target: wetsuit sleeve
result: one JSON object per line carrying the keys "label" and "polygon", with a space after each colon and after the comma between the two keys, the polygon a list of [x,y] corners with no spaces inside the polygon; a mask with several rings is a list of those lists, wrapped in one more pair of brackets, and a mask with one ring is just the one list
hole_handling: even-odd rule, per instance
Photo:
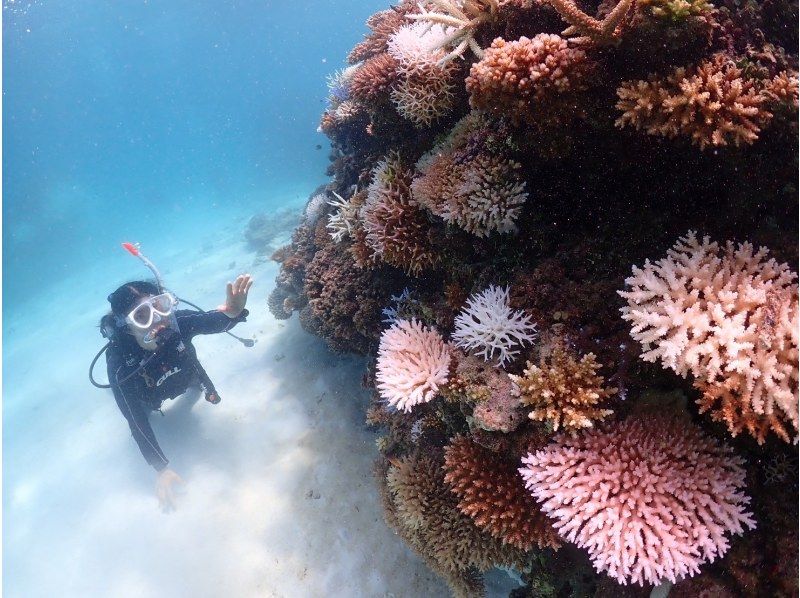
{"label": "wetsuit sleeve", "polygon": [[236,318],[230,318],[220,311],[214,310],[205,312],[181,311],[177,312],[177,316],[181,334],[185,338],[190,339],[199,334],[211,334],[225,332],[240,322],[245,321],[249,313],[246,309]]}
{"label": "wetsuit sleeve", "polygon": [[125,378],[126,369],[109,362],[109,378],[115,399],[120,410],[128,422],[132,435],[145,459],[157,471],[162,471],[169,463],[162,451],[157,441],[150,425],[147,412],[140,398],[145,389],[136,375],[119,385],[116,380]]}

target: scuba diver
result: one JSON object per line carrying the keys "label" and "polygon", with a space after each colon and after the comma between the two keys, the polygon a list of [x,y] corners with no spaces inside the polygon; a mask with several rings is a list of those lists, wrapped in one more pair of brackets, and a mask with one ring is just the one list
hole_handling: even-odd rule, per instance
{"label": "scuba diver", "polygon": [[[227,284],[225,303],[212,311],[175,310],[182,300],[165,289],[157,270],[138,250],[138,246],[127,243],[122,246],[144,262],[156,276],[157,284],[141,280],[123,284],[107,297],[112,310],[100,320],[101,332],[109,341],[95,358],[90,369],[90,379],[95,386],[112,389],[117,405],[129,424],[132,435],[145,459],[157,472],[156,493],[162,510],[174,509],[174,493],[176,485],[184,483],[181,477],[169,467],[169,462],[158,444],[148,419],[149,413],[160,410],[163,402],[183,394],[191,387],[201,387],[207,401],[213,404],[220,403],[220,397],[198,359],[191,341],[195,335],[227,332],[250,347],[254,341],[237,337],[228,331],[239,322],[244,322],[248,314],[245,307],[252,280],[248,273]],[[105,349],[109,385],[98,384],[92,376],[92,368]]]}

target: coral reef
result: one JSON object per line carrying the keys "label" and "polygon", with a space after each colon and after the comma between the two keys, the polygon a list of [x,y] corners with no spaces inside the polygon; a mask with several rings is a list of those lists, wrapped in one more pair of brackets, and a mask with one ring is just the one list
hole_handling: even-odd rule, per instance
{"label": "coral reef", "polygon": [[430,401],[448,380],[451,357],[449,348],[439,334],[434,330],[427,329],[416,320],[398,320],[381,335],[376,367],[376,385],[381,395],[392,406],[405,411],[410,411],[413,406]]}
{"label": "coral reef", "polygon": [[612,427],[582,432],[578,437],[561,436],[550,446],[523,458],[520,471],[530,491],[542,505],[542,510],[554,519],[556,528],[563,538],[587,549],[596,568],[622,583],[657,584],[664,579],[672,581],[696,574],[702,563],[713,561],[729,549],[728,533],[740,534],[747,528],[755,528],[755,522],[746,507],[750,500],[742,491],[745,475],[741,459],[693,426],[677,418],[654,416],[628,419]]}
{"label": "coral reef", "polygon": [[528,415],[533,420],[547,422],[555,432],[562,426],[567,431],[590,427],[612,414],[613,410],[600,408],[599,404],[616,393],[617,388],[605,388],[603,376],[596,375],[601,366],[591,352],[578,359],[567,347],[564,339],[560,339],[555,342],[549,357],[542,356],[538,366],[529,362],[522,376],[510,375],[516,386],[515,393],[524,405],[532,408]]}
{"label": "coral reef", "polygon": [[619,292],[629,302],[622,310],[622,318],[632,323],[631,336],[644,347],[643,360],[653,362],[657,360],[683,377],[691,374],[703,395],[699,402],[702,412],[711,411],[713,419],[724,421],[733,436],[745,429],[762,444],[770,430],[787,442],[798,433],[798,296],[797,275],[786,265],[767,257],[768,251],[764,246],[756,252],[750,243],[735,244],[729,240],[723,248],[706,237],[701,240],[691,231],[674,245],[666,257],[654,263],[646,261],[643,268],[634,267],[632,276],[625,281],[631,290]]}
{"label": "coral reef", "polygon": [[[797,0],[595,0],[405,0],[367,19],[367,36],[351,50],[346,66],[332,76],[320,129],[330,141],[329,183],[312,193],[327,198],[300,218],[290,245],[274,252],[281,269],[267,304],[278,319],[299,311],[301,324],[335,349],[366,355],[363,385],[371,391],[365,419],[377,434],[376,476],[387,523],[460,596],[481,596],[483,571],[502,564],[523,584],[513,596],[646,597],[655,583],[685,575],[672,590],[678,595],[793,596],[797,591],[797,460],[790,441],[797,439],[798,101]],[[527,453],[553,459],[552,497],[567,495],[559,480],[586,491],[573,502],[550,508],[551,522],[587,539],[552,550],[539,503],[514,470]],[[641,502],[642,513],[620,507],[622,498]],[[579,510],[604,501],[608,512]],[[741,245],[710,242],[735,238]]]}
{"label": "coral reef", "polygon": [[530,316],[519,310],[512,310],[509,306],[509,289],[491,285],[480,293],[471,295],[455,320],[455,330],[451,336],[456,345],[483,357],[487,361],[496,359],[501,368],[505,362],[513,361],[522,346],[533,341],[535,328]]}

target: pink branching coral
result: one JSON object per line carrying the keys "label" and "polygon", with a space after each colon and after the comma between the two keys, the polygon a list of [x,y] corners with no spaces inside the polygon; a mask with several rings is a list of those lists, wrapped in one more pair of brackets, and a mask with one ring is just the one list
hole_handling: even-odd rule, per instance
{"label": "pink branching coral", "polygon": [[352,98],[363,103],[368,103],[377,101],[383,97],[388,97],[390,89],[398,77],[396,60],[390,55],[386,53],[382,53],[366,60],[355,72],[352,76],[349,83],[349,91]]}
{"label": "pink branching coral", "polygon": [[526,37],[511,42],[496,38],[481,60],[473,64],[466,82],[467,90],[470,94],[470,103],[474,108],[504,111],[523,115],[530,111],[534,116],[544,103],[551,103],[564,94],[584,89],[588,70],[586,54],[583,50],[569,46],[566,40],[557,35],[541,33],[530,39]]}
{"label": "pink branching coral", "polygon": [[483,357],[487,361],[497,358],[500,368],[506,361],[512,361],[519,352],[516,348],[533,341],[536,326],[530,316],[519,310],[512,310],[509,306],[509,288],[490,285],[487,289],[468,298],[467,303],[455,319],[455,330],[451,337],[456,345]]}
{"label": "pink branching coral", "polygon": [[745,478],[743,460],[733,455],[729,448],[704,435],[699,428],[677,417],[651,416],[628,419],[611,427],[583,431],[577,436],[561,435],[550,446],[524,457],[520,471],[528,488],[554,522],[561,537],[586,549],[597,571],[604,572],[621,583],[656,584],[665,579],[673,581],[696,574],[702,564],[722,556],[729,548],[727,533],[742,534],[746,528],[755,529],[755,522],[746,508],[750,500],[742,491]]}
{"label": "pink branching coral", "polygon": [[701,411],[711,411],[713,419],[725,421],[733,436],[745,429],[762,444],[769,429],[786,441],[798,431],[798,295],[797,276],[788,266],[767,258],[768,250],[762,246],[757,252],[749,242],[737,246],[729,241],[723,248],[706,237],[699,241],[691,230],[669,250],[666,258],[633,269],[633,276],[625,280],[630,290],[619,293],[628,300],[628,306],[622,308],[622,317],[632,324],[631,336],[643,345],[642,359],[649,362],[661,361],[662,365],[685,377],[690,374],[696,379],[695,384],[703,393],[700,403]]}
{"label": "pink branching coral", "polygon": [[651,135],[673,138],[680,136],[690,138],[693,143],[703,149],[709,146],[724,146],[732,143],[737,146],[755,143],[763,126],[773,115],[764,107],[765,97],[760,93],[755,80],[748,79],[730,59],[720,54],[692,68],[679,67],[666,77],[651,75],[647,81],[626,81],[617,91],[619,99],[616,106],[623,114],[616,122],[617,127],[632,126]]}
{"label": "pink branching coral", "polygon": [[428,329],[416,320],[397,320],[392,326],[383,332],[378,351],[376,379],[381,396],[393,406],[408,413],[414,405],[427,402],[434,398],[448,379],[451,355],[449,348],[440,335],[433,329]]}
{"label": "pink branching coral", "polygon": [[359,210],[359,216],[365,235],[365,243],[374,253],[376,257],[389,264],[403,269],[408,273],[419,274],[422,270],[431,266],[437,261],[437,255],[430,247],[427,235],[430,226],[424,214],[411,196],[410,185],[410,175],[402,166],[397,158],[392,156],[380,162],[372,171],[372,180],[365,203]]}
{"label": "pink branching coral", "polygon": [[444,55],[443,50],[437,49],[447,37],[446,31],[439,25],[430,26],[424,23],[415,23],[402,26],[390,39],[388,45],[388,53],[396,60],[399,79],[392,87],[391,98],[399,114],[419,126],[428,126],[449,112],[453,106],[455,82],[454,76],[459,67],[453,62],[441,64],[440,60]]}
{"label": "pink branching coral", "polygon": [[419,10],[415,2],[405,1],[394,7],[375,13],[367,20],[366,25],[371,31],[362,42],[358,43],[352,50],[348,56],[348,62],[354,64],[365,60],[373,56],[386,52],[389,39],[400,27],[407,23],[405,16]]}
{"label": "pink branching coral", "polygon": [[417,164],[419,174],[412,184],[413,197],[433,213],[444,220],[480,237],[484,237],[494,232],[511,233],[517,230],[516,221],[528,196],[525,182],[522,178],[520,164],[504,155],[496,148],[489,149],[490,142],[495,137],[487,122],[471,113],[457,124],[446,139],[421,158]]}

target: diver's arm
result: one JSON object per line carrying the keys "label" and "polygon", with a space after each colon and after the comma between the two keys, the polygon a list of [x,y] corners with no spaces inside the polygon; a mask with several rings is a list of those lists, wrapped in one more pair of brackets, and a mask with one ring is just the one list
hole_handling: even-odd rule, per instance
{"label": "diver's arm", "polygon": [[199,334],[211,334],[225,332],[233,328],[236,324],[245,320],[249,313],[246,309],[235,318],[230,318],[220,311],[216,310],[204,312],[180,311],[177,314],[179,326],[181,334],[184,338],[189,339]]}
{"label": "diver's arm", "polygon": [[132,435],[145,459],[155,470],[160,472],[166,468],[169,462],[163,453],[156,439],[148,419],[147,413],[139,398],[142,390],[134,380],[127,381],[120,385],[116,383],[117,379],[124,378],[124,368],[117,368],[116,372],[109,371],[112,388],[117,405],[128,422]]}

